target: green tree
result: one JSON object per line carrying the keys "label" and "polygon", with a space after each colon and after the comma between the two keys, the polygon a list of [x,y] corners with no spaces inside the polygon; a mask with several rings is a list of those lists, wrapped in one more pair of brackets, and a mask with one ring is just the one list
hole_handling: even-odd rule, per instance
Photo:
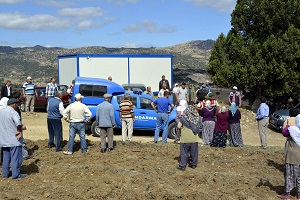
{"label": "green tree", "polygon": [[299,87],[300,69],[300,1],[296,0],[238,0],[235,8],[231,15],[232,19],[231,21],[232,27],[227,36],[220,34],[211,53],[209,64],[207,71],[216,84],[225,87],[231,87],[236,84],[242,91],[245,97],[252,104],[259,96],[264,95],[270,98],[280,100],[289,98],[290,96],[299,97],[300,85]]}

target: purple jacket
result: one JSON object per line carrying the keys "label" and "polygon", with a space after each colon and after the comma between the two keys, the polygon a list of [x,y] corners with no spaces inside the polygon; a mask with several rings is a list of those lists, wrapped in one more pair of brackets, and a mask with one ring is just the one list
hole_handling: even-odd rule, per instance
{"label": "purple jacket", "polygon": [[224,112],[226,113],[217,113],[216,116],[217,120],[215,126],[215,130],[216,132],[220,132],[222,133],[227,132],[228,126],[228,120],[227,122],[228,116],[228,112]]}
{"label": "purple jacket", "polygon": [[200,116],[202,116],[202,122],[209,121],[215,121],[215,117],[216,109],[214,108],[210,109],[210,110],[206,108],[203,108],[200,113]]}
{"label": "purple jacket", "polygon": [[228,112],[228,116],[229,114],[228,118],[229,124],[233,124],[240,123],[241,115],[240,111],[238,109],[234,115],[233,117],[231,111]]}

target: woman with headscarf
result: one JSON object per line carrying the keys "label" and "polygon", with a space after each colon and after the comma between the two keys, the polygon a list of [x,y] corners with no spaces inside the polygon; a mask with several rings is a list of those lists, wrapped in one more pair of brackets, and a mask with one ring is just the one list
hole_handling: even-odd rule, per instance
{"label": "woman with headscarf", "polygon": [[241,114],[237,106],[236,107],[236,103],[232,102],[231,105],[228,115],[229,127],[229,133],[230,137],[229,142],[230,140],[230,146],[238,147],[242,147],[243,146],[243,142],[242,137],[240,124]]}
{"label": "woman with headscarf", "polygon": [[216,114],[216,123],[212,141],[211,146],[214,147],[220,147],[225,148],[226,146],[227,135],[228,125],[228,120],[227,122],[228,117],[228,113],[225,106],[222,106],[221,111]]}
{"label": "woman with headscarf", "polygon": [[202,124],[200,118],[197,114],[194,113],[194,107],[192,106],[188,106],[185,112],[185,113],[186,114],[181,116],[177,126],[181,131],[180,140],[180,158],[179,165],[177,169],[184,171],[187,165],[193,169],[197,168],[198,160],[198,143],[200,139],[198,135],[201,129]]}
{"label": "woman with headscarf", "polygon": [[215,108],[211,106],[211,102],[208,99],[205,103],[205,107],[200,111],[200,115],[202,118],[203,127],[202,132],[202,138],[203,142],[205,145],[209,145],[212,142],[214,129],[215,127],[215,118],[216,110]]}
{"label": "woman with headscarf", "polygon": [[[180,120],[180,118],[186,114],[186,110],[188,106],[187,101],[185,100],[180,100],[179,105],[178,107],[177,105],[176,114],[176,118],[175,120],[176,124],[178,124]],[[174,130],[173,128],[174,132],[173,131],[172,136],[173,134],[175,141],[173,142],[180,143],[180,129],[177,128],[177,125],[176,126]]]}
{"label": "woman with headscarf", "polygon": [[[290,199],[290,193],[296,185],[297,191],[297,199],[300,199],[300,116],[297,109],[291,109],[290,112],[290,117],[287,122],[287,124],[283,130],[282,132],[283,136],[287,137],[287,140],[285,146],[285,160],[284,183],[284,188],[285,190],[283,194],[277,196],[278,198],[285,199]],[[294,124],[297,126],[292,126]]]}

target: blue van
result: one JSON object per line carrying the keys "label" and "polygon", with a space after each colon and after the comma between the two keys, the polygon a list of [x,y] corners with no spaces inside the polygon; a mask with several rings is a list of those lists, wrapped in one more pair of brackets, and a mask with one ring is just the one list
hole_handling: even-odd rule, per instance
{"label": "blue van", "polygon": [[[125,92],[124,88],[120,85],[114,82],[99,78],[94,78],[77,77],[75,80],[72,99],[72,102],[74,102],[74,95],[79,93],[83,96],[82,103],[86,104],[92,113],[91,121],[89,123],[93,136],[100,137],[100,129],[96,125],[96,111],[97,105],[104,101],[104,94],[107,93],[112,94],[111,103],[113,105],[116,122],[116,127],[121,129],[122,125],[120,121],[119,109],[119,105],[121,101],[124,97]],[[133,125],[134,130],[155,130],[156,126],[157,114],[150,104],[155,100],[150,96],[139,91],[126,91],[126,93],[130,93],[132,102],[134,106],[134,113],[136,121]],[[176,112],[176,108],[170,113],[168,122],[169,130],[169,137],[174,138],[173,134],[175,126]],[[163,129],[163,127],[160,128]]]}

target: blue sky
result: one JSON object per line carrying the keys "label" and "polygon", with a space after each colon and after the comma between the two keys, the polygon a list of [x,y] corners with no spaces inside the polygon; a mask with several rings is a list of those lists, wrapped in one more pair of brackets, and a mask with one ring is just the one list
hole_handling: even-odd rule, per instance
{"label": "blue sky", "polygon": [[236,3],[236,0],[0,0],[0,46],[8,46],[19,47],[40,45],[44,46],[61,47],[67,47],[71,48],[76,47],[94,46],[117,47],[166,47],[194,40],[217,39],[220,33],[227,34],[231,27],[230,21],[231,19],[230,15]]}

